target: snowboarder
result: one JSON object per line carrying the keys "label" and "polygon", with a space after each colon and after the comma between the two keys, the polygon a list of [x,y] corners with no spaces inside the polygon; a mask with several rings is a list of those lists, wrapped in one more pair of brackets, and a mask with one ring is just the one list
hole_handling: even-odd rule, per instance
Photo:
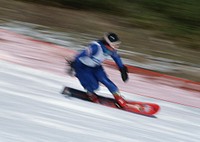
{"label": "snowboarder", "polygon": [[79,80],[81,84],[86,90],[89,97],[93,102],[99,103],[98,97],[95,94],[95,89],[96,91],[99,87],[99,82],[105,85],[108,89],[113,95],[118,104],[123,108],[126,104],[126,102],[120,94],[118,87],[109,79],[104,70],[102,66],[103,61],[110,57],[114,60],[118,67],[121,74],[122,79],[125,83],[128,79],[128,72],[127,67],[123,64],[121,59],[119,55],[117,53],[117,49],[118,49],[121,42],[118,37],[115,33],[105,33],[102,39],[95,41],[91,42],[87,48],[76,55],[74,60],[73,61],[69,61],[69,64],[71,68],[70,70],[74,70],[75,71],[75,75]]}

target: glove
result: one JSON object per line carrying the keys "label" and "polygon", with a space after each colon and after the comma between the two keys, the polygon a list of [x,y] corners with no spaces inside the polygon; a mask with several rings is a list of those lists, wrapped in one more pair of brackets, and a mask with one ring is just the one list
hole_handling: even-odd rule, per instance
{"label": "glove", "polygon": [[71,61],[67,60],[68,67],[69,65],[70,67],[67,71],[67,72],[70,76],[74,76],[75,74],[74,69],[75,65],[75,61]]}
{"label": "glove", "polygon": [[75,65],[75,61],[72,61],[68,60],[67,62],[70,67],[74,69]]}
{"label": "glove", "polygon": [[119,69],[121,73],[122,80],[125,82],[128,80],[128,70],[126,66],[123,66],[123,67]]}

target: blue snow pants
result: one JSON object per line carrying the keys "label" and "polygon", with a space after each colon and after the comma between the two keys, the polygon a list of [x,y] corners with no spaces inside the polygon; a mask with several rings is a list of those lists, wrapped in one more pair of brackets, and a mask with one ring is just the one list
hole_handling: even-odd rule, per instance
{"label": "blue snow pants", "polygon": [[82,86],[88,91],[92,93],[99,88],[99,82],[105,85],[112,94],[117,92],[118,90],[117,86],[108,78],[102,66],[93,67],[89,67],[85,65],[79,61],[76,61],[74,68],[75,70],[76,76],[79,80]]}

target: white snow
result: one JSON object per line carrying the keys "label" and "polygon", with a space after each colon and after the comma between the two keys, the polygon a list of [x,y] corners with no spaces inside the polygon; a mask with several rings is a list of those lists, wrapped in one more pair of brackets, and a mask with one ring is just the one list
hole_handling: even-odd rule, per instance
{"label": "white snow", "polygon": [[[153,117],[148,117],[115,109],[88,102],[73,98],[66,98],[60,93],[64,86],[70,86],[75,88],[82,89],[79,83],[75,78],[59,76],[48,72],[41,71],[2,61],[0,61],[0,142],[200,142],[200,109],[185,106],[136,95],[134,97],[138,100],[158,103],[161,107],[161,111]],[[108,91],[102,86],[100,93],[109,95]],[[131,95],[127,92],[121,92],[126,96]]]}

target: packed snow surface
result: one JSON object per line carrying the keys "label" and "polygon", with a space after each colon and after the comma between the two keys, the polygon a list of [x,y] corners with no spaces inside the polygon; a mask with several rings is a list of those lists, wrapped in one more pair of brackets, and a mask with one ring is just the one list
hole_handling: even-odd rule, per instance
{"label": "packed snow surface", "polygon": [[[83,90],[76,78],[67,76],[65,77],[48,72],[34,69],[0,60],[0,142],[200,142],[200,109],[159,100],[132,94],[123,90],[124,97],[130,96],[136,100],[153,102],[159,104],[161,108],[160,112],[153,117],[149,117],[123,111],[73,98],[66,98],[60,93],[64,86],[68,86]],[[105,87],[101,87],[100,94],[111,96]]]}

